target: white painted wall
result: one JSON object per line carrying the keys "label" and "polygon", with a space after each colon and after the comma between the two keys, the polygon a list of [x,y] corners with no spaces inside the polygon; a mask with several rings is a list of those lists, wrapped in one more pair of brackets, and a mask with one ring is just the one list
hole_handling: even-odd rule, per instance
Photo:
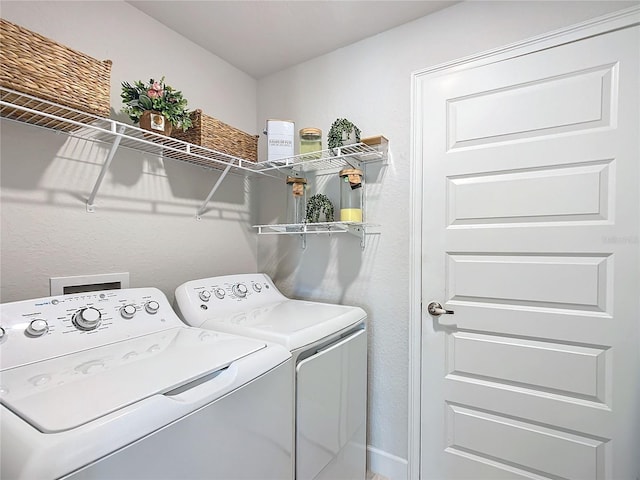
{"label": "white painted wall", "polygon": [[[48,277],[129,270],[132,286],[157,285],[172,298],[175,286],[186,280],[211,275],[256,271],[269,272],[286,293],[299,297],[361,305],[369,312],[369,444],[373,470],[394,479],[406,476],[408,424],[409,181],[410,72],[523,39],[629,6],[631,2],[466,2],[269,77],[257,82],[122,2],[2,2],[0,14],[5,18],[100,59],[112,58],[112,106],[119,110],[120,82],[164,74],[171,85],[183,90],[191,105],[249,133],[260,131],[267,118],[292,118],[298,127],[319,126],[326,132],[335,117],[350,117],[367,135],[384,134],[391,140],[390,165],[368,169],[368,221],[381,224],[381,235],[368,237],[366,250],[361,252],[358,238],[347,236],[311,237],[303,253],[296,238],[260,237],[257,250],[255,232],[249,227],[256,219],[265,223],[276,220],[284,210],[285,184],[264,179],[251,186],[239,177],[225,182],[202,221],[196,221],[193,214],[218,174],[187,165],[123,151],[118,154],[97,199],[97,213],[86,214],[84,202],[98,174],[106,150],[72,141],[65,137],[2,120],[0,179],[1,219],[0,302],[48,294]],[[337,200],[335,176],[322,176],[318,182]],[[264,136],[259,145],[264,159]]]}
{"label": "white painted wall", "polygon": [[[409,235],[410,75],[412,71],[443,63],[518,41],[630,6],[636,2],[473,2],[460,4],[260,80],[258,84],[258,115],[260,123],[269,118],[294,119],[297,128],[312,126],[323,128],[325,140],[331,124],[336,117],[347,117],[361,128],[364,136],[383,134],[390,140],[391,159],[388,166],[367,171],[367,221],[381,224],[381,235],[368,238],[366,250],[361,252],[357,238],[341,236],[309,238],[307,250],[301,251],[297,239],[279,237],[259,237],[258,269],[269,273],[287,294],[297,297],[358,305],[369,311],[369,439],[370,469],[393,479],[407,478],[408,427]],[[259,204],[258,219],[264,223],[275,221],[283,211],[286,196],[284,184],[261,180],[257,190],[263,202]],[[317,193],[318,185],[337,203],[337,175],[316,179],[309,194]]]}
{"label": "white painted wall", "polygon": [[[250,220],[249,183],[239,176],[226,180],[210,204],[210,211],[198,222],[194,214],[218,177],[219,173],[178,162],[121,150],[117,154],[96,200],[97,213],[86,213],[85,204],[107,152],[105,148],[72,140],[65,136],[1,120],[1,300],[3,302],[48,295],[48,277],[126,271],[131,273],[131,286],[158,286],[172,299],[175,287],[183,281],[213,275],[256,271],[256,236]],[[256,81],[248,76],[123,2],[13,2],[2,0],[2,17],[99,59],[112,59],[111,97],[112,117],[129,121],[118,114],[121,107],[120,84],[164,75],[168,84],[183,91],[191,108],[201,108],[206,113],[249,133],[256,134]]]}

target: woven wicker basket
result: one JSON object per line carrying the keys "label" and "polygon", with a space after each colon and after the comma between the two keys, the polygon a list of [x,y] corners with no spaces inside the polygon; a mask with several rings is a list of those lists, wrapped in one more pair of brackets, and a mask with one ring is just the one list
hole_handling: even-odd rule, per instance
{"label": "woven wicker basket", "polygon": [[191,118],[193,126],[185,132],[179,129],[174,129],[171,136],[180,140],[217,151],[246,160],[257,162],[257,148],[259,136],[251,135],[224,123],[201,112],[203,111],[199,109],[191,112]]}
{"label": "woven wicker basket", "polygon": [[[111,60],[99,61],[87,55],[64,46],[39,34],[0,18],[0,86],[81,111],[102,117],[110,117],[110,90]],[[29,117],[21,116],[22,120],[29,122]]]}

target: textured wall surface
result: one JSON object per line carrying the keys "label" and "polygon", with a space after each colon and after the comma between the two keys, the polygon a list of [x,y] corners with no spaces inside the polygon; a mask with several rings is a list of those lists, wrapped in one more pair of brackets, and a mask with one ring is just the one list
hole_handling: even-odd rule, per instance
{"label": "textured wall surface", "polygon": [[[174,288],[183,281],[212,275],[259,271],[270,273],[284,292],[295,297],[358,305],[369,312],[369,443],[373,452],[389,460],[390,469],[378,472],[392,479],[400,478],[408,450],[408,421],[409,266],[410,78],[412,72],[541,34],[628,6],[631,2],[465,2],[266,78],[258,82],[122,2],[2,2],[1,16],[97,58],[113,60],[112,103],[114,117],[120,108],[120,82],[165,75],[168,83],[184,91],[191,105],[249,133],[261,131],[267,118],[293,119],[297,127],[316,126],[323,129],[325,139],[332,121],[345,116],[361,127],[364,136],[382,134],[390,138],[390,158],[386,165],[373,164],[367,170],[367,221],[380,225],[377,235],[368,235],[366,249],[361,251],[359,239],[350,235],[310,236],[304,251],[296,237],[257,237],[250,225],[282,220],[286,195],[285,183],[265,179],[252,183],[238,176],[225,181],[202,220],[196,221],[193,214],[219,175],[215,172],[128,151],[119,152],[98,196],[94,215],[85,212],[85,202],[107,153],[105,148],[2,120],[0,179],[1,211],[0,302],[48,295],[48,277],[130,271],[132,286],[157,286],[172,298]],[[324,192],[337,202],[337,175],[332,173],[313,178],[309,194]],[[265,157],[263,136],[260,157]]]}
{"label": "textured wall surface", "polygon": [[[408,444],[409,226],[410,195],[409,190],[411,105],[410,78],[412,72],[519,41],[632,5],[628,2],[464,2],[260,80],[258,86],[258,118],[286,118],[296,121],[296,128],[315,126],[323,129],[325,142],[329,127],[335,118],[346,117],[361,128],[364,136],[383,134],[390,140],[390,159],[386,166],[371,166],[367,172],[367,221],[379,225],[380,235],[368,236],[366,250],[361,251],[358,240],[351,236],[309,237],[306,250],[301,250],[297,239],[262,236],[259,241],[259,269],[268,272],[288,294],[299,297],[358,305],[369,311],[369,446],[388,455],[392,464],[407,458]],[[264,180],[260,182],[262,203],[258,206],[260,222],[275,221],[284,210],[285,186]],[[311,194],[326,188],[328,195],[337,201],[337,174],[312,180]],[[381,473],[392,478],[400,478],[403,466]]]}
{"label": "textured wall surface", "polygon": [[[36,128],[2,120],[1,141],[1,302],[49,295],[48,277],[130,271],[131,286],[158,286],[172,299],[175,287],[183,281],[212,275],[256,271],[256,236],[250,225],[249,181],[235,176],[224,182],[200,221],[196,220],[195,212],[219,176],[217,172],[122,149],[117,154],[96,199],[96,213],[86,213],[85,204],[108,152],[106,147],[77,140]],[[2,17],[99,59],[112,59],[111,97],[112,117],[124,121],[129,120],[121,114],[120,83],[164,76],[168,84],[183,91],[191,108],[197,108],[249,133],[256,133],[256,81],[123,2],[3,2]]]}

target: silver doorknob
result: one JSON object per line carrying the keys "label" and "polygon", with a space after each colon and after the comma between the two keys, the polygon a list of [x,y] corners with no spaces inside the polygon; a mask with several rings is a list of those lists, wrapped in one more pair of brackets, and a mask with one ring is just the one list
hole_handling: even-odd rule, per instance
{"label": "silver doorknob", "polygon": [[442,306],[439,302],[438,302],[433,301],[428,304],[427,310],[430,315],[435,316],[439,316],[445,314],[454,314],[454,311],[445,309]]}

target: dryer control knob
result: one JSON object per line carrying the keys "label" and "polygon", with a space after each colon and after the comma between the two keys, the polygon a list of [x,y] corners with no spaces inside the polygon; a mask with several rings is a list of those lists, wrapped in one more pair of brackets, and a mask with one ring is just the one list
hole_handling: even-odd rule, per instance
{"label": "dryer control knob", "polygon": [[86,331],[93,330],[97,328],[100,323],[101,319],[101,314],[99,310],[93,307],[88,307],[78,311],[73,317],[72,322],[78,329]]}
{"label": "dryer control knob", "polygon": [[36,319],[31,321],[29,325],[27,326],[26,331],[27,335],[31,337],[39,337],[43,335],[47,332],[49,327],[47,321],[40,319]]}
{"label": "dryer control knob", "polygon": [[215,296],[219,299],[223,299],[224,298],[226,293],[224,289],[220,288],[216,288],[214,291]]}
{"label": "dryer control knob", "polygon": [[145,309],[147,313],[152,314],[156,314],[158,311],[160,307],[159,303],[156,301],[151,300],[145,304]]}
{"label": "dryer control knob", "polygon": [[199,293],[199,297],[202,301],[206,302],[210,300],[211,294],[208,290],[204,290]]}
{"label": "dryer control knob", "polygon": [[136,309],[134,305],[130,304],[124,306],[120,309],[120,313],[122,317],[126,319],[130,319],[134,317],[136,313]]}
{"label": "dryer control knob", "polygon": [[247,295],[248,291],[247,286],[241,283],[238,283],[232,287],[232,292],[237,296],[243,298]]}
{"label": "dryer control knob", "polygon": [[253,283],[252,286],[255,292],[256,291],[257,293],[261,292],[262,288],[262,285],[258,283]]}

